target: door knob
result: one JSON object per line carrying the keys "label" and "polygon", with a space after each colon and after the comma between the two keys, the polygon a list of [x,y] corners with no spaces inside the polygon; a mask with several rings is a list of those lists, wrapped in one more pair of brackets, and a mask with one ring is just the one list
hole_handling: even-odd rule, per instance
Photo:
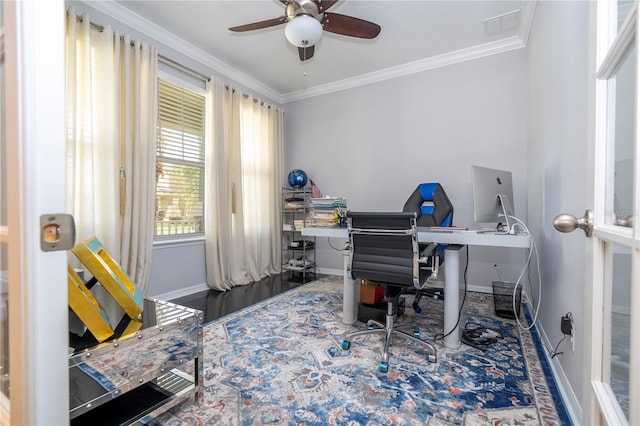
{"label": "door knob", "polygon": [[587,237],[591,237],[593,230],[593,215],[591,210],[586,210],[584,217],[578,218],[570,214],[560,214],[554,219],[553,224],[556,230],[566,233],[571,232],[578,228],[583,229]]}

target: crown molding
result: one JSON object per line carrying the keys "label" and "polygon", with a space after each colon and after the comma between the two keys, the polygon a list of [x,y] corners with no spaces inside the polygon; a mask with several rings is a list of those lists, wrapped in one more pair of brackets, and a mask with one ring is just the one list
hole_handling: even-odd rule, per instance
{"label": "crown molding", "polygon": [[187,42],[178,36],[167,31],[143,17],[122,6],[114,1],[99,1],[81,0],[82,2],[124,24],[181,53],[199,63],[233,80],[242,85],[282,104],[282,95],[274,90],[248,75]]}
{"label": "crown molding", "polygon": [[525,47],[518,35],[504,39],[424,59],[343,80],[327,84],[288,93],[283,95],[283,103],[285,103],[357,87],[425,71],[501,53]]}
{"label": "crown molding", "polygon": [[536,4],[537,6],[537,0],[524,0],[522,6],[521,11],[520,24],[518,32],[518,36],[522,41],[525,47],[527,45],[535,14]]}
{"label": "crown molding", "polygon": [[463,49],[354,77],[334,82],[283,94],[276,91],[248,75],[187,42],[174,34],[170,33],[143,17],[132,12],[114,1],[100,1],[80,0],[89,6],[131,27],[203,65],[233,80],[242,85],[282,104],[353,88],[459,63],[526,47],[533,21],[537,0],[523,0],[522,5],[520,26],[517,35],[492,42]]}
{"label": "crown molding", "polygon": [[517,35],[512,37],[485,44],[475,46],[409,63],[363,75],[343,80],[296,91],[281,95],[284,104],[290,102],[365,85],[445,66],[463,62],[512,50],[526,47],[533,22],[537,0],[523,0],[520,17],[520,24]]}

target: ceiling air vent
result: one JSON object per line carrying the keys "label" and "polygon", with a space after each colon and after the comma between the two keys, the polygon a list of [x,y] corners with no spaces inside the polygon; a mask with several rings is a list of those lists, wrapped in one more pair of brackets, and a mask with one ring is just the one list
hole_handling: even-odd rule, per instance
{"label": "ceiling air vent", "polygon": [[517,30],[520,23],[521,10],[518,9],[513,11],[509,12],[490,18],[484,20],[484,27],[485,35],[491,35],[498,34],[509,31]]}

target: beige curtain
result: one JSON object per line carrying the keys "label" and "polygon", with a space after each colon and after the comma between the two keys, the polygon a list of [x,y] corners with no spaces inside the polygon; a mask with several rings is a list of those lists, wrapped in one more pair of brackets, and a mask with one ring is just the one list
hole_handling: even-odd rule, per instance
{"label": "beige curtain", "polygon": [[68,211],[75,216],[77,243],[95,235],[143,292],[147,289],[153,242],[157,97],[157,53],[155,47],[132,40],[107,26],[100,30],[92,29],[88,16],[77,17],[73,6],[67,10],[67,164],[67,189]]}
{"label": "beige curtain", "polygon": [[280,212],[283,136],[283,111],[242,94],[239,89],[227,88],[220,79],[213,77],[207,85],[207,126],[205,186],[206,214],[205,222],[207,283],[212,289],[225,290],[259,280],[280,270],[281,219]]}

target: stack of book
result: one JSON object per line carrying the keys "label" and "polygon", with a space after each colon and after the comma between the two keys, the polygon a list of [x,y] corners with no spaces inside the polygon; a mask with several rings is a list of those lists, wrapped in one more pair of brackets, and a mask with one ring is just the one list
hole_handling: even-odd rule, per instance
{"label": "stack of book", "polygon": [[337,227],[339,224],[339,217],[346,215],[347,207],[347,202],[345,198],[341,197],[325,197],[323,198],[311,198],[310,203],[311,222],[312,226],[331,227]]}
{"label": "stack of book", "polygon": [[287,197],[289,198],[285,198],[283,208],[285,210],[294,210],[292,211],[300,210],[304,209],[305,205],[305,201],[304,198],[296,197]]}

